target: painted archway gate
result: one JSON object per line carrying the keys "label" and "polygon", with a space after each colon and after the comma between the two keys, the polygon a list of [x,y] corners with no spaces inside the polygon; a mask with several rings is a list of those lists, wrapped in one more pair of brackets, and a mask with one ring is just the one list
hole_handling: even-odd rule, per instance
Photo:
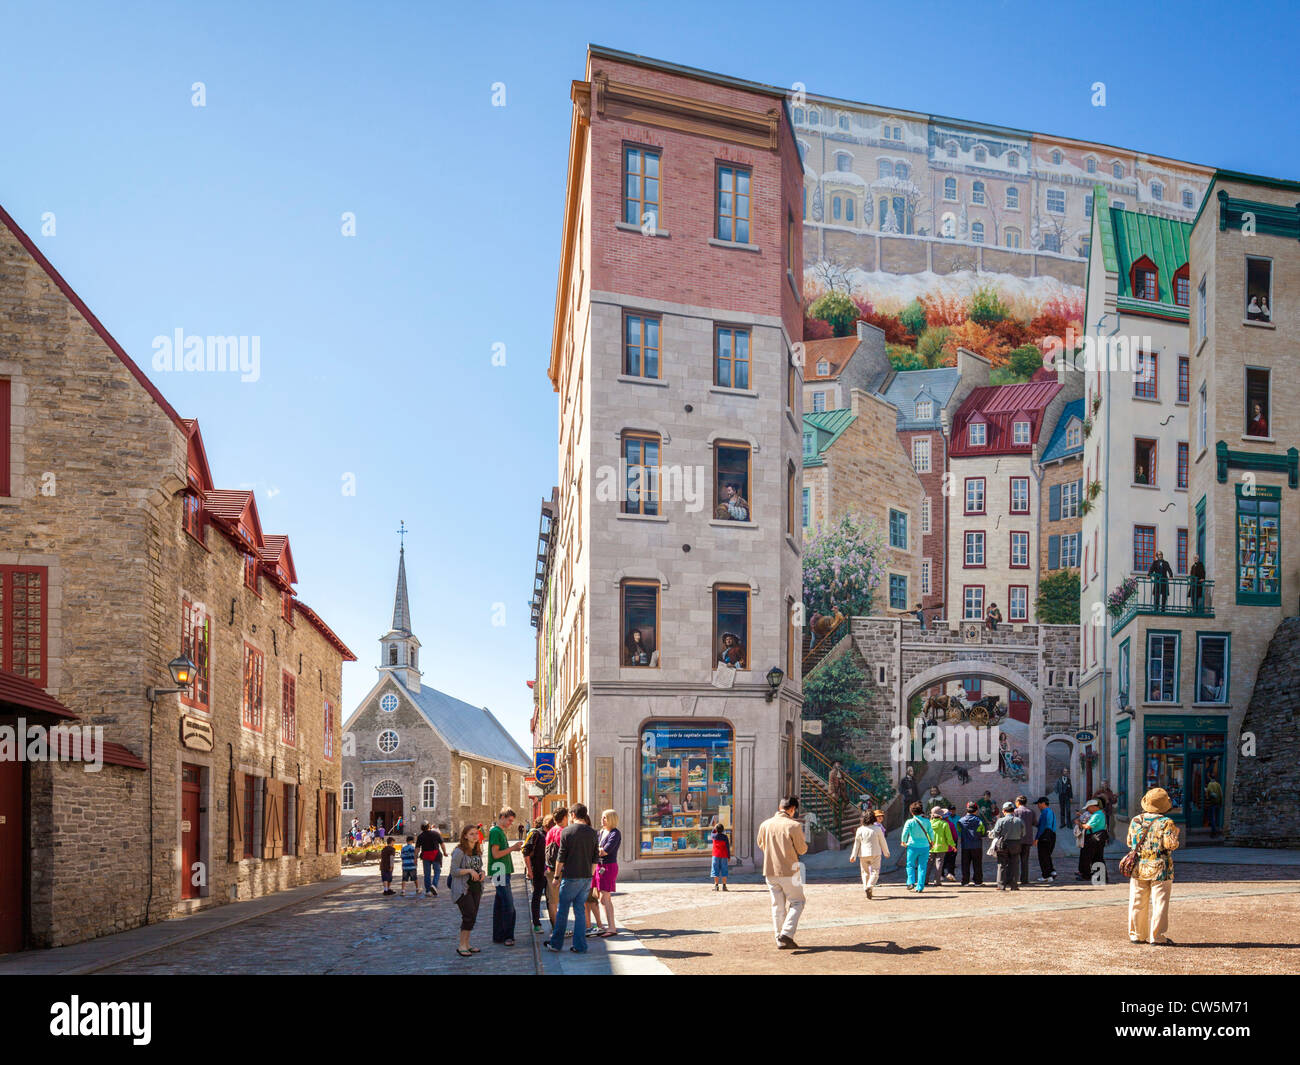
{"label": "painted archway gate", "polygon": [[[922,631],[916,619],[909,617],[855,617],[851,623],[852,650],[859,656],[871,683],[861,705],[866,759],[890,766],[896,784],[911,769],[923,797],[935,783],[944,797],[957,804],[979,797],[987,789],[999,803],[1023,792],[1032,800],[1042,793],[1054,798],[1052,787],[1059,770],[1048,777],[1047,744],[1052,742],[1055,756],[1066,743],[1076,790],[1081,787],[1079,756],[1074,737],[1081,725],[1077,681],[1079,648],[1077,627],[1069,625],[1002,624],[992,632],[981,622],[942,623]],[[966,699],[997,695],[1004,716],[990,726],[943,722],[933,729],[922,728],[908,708],[937,687],[947,694],[961,685],[966,686]]]}

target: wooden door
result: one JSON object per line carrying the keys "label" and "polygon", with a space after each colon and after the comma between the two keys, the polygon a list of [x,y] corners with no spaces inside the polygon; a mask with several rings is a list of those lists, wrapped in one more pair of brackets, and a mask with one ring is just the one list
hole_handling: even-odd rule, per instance
{"label": "wooden door", "polygon": [[194,883],[194,868],[201,860],[200,831],[200,793],[201,769],[197,766],[182,764],[182,788],[180,816],[182,865],[181,870],[181,899],[198,898],[201,890]]}
{"label": "wooden door", "polygon": [[15,760],[0,760],[0,953],[16,951],[23,947],[23,887],[27,871],[27,864],[23,841],[23,763]]}
{"label": "wooden door", "polygon": [[403,797],[378,797],[372,799],[371,824],[377,827],[382,822],[387,835],[403,812]]}

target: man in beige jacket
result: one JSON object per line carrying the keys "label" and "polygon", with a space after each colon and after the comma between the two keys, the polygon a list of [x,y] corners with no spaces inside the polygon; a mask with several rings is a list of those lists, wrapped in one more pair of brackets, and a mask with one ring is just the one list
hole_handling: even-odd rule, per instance
{"label": "man in beige jacket", "polygon": [[797,795],[783,798],[778,813],[760,824],[756,843],[763,853],[763,872],[772,900],[772,914],[778,949],[793,949],[797,947],[794,937],[805,902],[803,885],[795,879],[799,859],[808,849],[797,817],[799,802]]}

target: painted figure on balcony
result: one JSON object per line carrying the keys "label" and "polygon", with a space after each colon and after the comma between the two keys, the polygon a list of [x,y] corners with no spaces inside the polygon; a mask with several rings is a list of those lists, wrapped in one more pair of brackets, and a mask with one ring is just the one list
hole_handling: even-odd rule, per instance
{"label": "painted figure on balcony", "polygon": [[1156,551],[1152,564],[1148,571],[1148,576],[1153,577],[1153,601],[1155,608],[1158,612],[1164,612],[1167,608],[1169,589],[1169,580],[1172,576],[1172,570],[1161,551]]}
{"label": "painted figure on balcony", "polygon": [[1190,590],[1192,607],[1193,611],[1199,613],[1202,609],[1204,591],[1203,582],[1205,581],[1206,573],[1204,565],[1199,555],[1194,555],[1194,560],[1189,572],[1191,586]]}

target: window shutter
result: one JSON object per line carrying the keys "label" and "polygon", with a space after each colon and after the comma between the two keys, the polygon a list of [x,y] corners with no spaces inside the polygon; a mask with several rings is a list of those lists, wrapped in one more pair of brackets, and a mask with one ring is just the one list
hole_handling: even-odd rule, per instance
{"label": "window shutter", "polygon": [[301,794],[300,786],[295,793],[295,831],[294,842],[296,855],[301,857],[304,853],[304,842],[305,803]]}
{"label": "window shutter", "polygon": [[1049,520],[1054,522],[1060,520],[1061,512],[1061,485],[1051,485],[1049,491]]}
{"label": "window shutter", "polygon": [[263,802],[262,855],[263,859],[274,859],[281,856],[283,841],[279,799],[282,787],[278,782],[263,778]]}
{"label": "window shutter", "polygon": [[0,497],[6,497],[11,494],[10,483],[11,412],[11,381],[7,378],[0,378]]}
{"label": "window shutter", "polygon": [[1059,568],[1060,550],[1060,535],[1050,535],[1048,542],[1048,570],[1054,570]]}
{"label": "window shutter", "polygon": [[241,860],[243,852],[243,818],[242,803],[243,781],[242,774],[232,773],[230,777],[228,804],[228,862],[237,862]]}
{"label": "window shutter", "polygon": [[325,830],[325,812],[324,808],[325,792],[321,789],[317,789],[316,796],[316,833],[315,850],[317,854],[322,853]]}
{"label": "window shutter", "polygon": [[1075,483],[1076,489],[1076,499],[1081,502],[1084,498],[1083,493],[1083,487],[1084,483],[1082,479],[1078,479]]}

